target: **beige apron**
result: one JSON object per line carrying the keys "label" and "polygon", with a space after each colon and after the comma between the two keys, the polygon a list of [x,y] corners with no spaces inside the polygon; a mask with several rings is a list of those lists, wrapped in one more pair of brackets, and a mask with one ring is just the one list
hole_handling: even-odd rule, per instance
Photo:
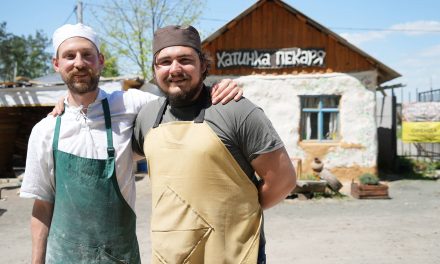
{"label": "beige apron", "polygon": [[257,263],[259,240],[262,217],[262,210],[259,203],[257,189],[218,137],[204,121],[204,108],[195,121],[179,121],[158,125],[166,108],[166,102],[160,112],[155,125],[145,136],[144,149],[147,160],[152,187],[152,219],[151,223],[152,237],[152,263],[229,263],[233,264],[244,263]]}

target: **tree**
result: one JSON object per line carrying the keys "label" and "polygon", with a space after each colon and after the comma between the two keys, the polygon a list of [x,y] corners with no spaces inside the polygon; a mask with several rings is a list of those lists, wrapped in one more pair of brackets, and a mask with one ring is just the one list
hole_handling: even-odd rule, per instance
{"label": "tree", "polygon": [[8,33],[6,30],[6,22],[2,22],[1,24],[0,22],[0,80],[5,81],[10,81],[13,79],[9,76],[14,73],[13,72],[15,65],[11,60],[10,52],[11,48],[11,40],[12,34]]}
{"label": "tree", "polygon": [[118,60],[116,57],[112,55],[107,46],[107,44],[103,42],[100,46],[100,51],[104,56],[105,60],[105,64],[103,69],[101,73],[101,76],[106,77],[112,77],[119,76],[118,64]]}
{"label": "tree", "polygon": [[46,74],[50,68],[50,61],[51,55],[47,52],[45,50],[50,43],[47,37],[41,31],[37,31],[33,37],[33,35],[25,36],[17,36],[7,32],[6,29],[6,22],[0,23],[0,79],[4,81],[14,81],[14,76],[22,76],[30,78],[35,78]]}
{"label": "tree", "polygon": [[199,17],[204,6],[204,0],[107,0],[105,7],[101,5],[99,10],[92,10],[98,24],[98,28],[101,37],[120,55],[128,59],[131,63],[135,65],[144,79],[151,77],[152,42],[153,34],[156,29],[169,24],[177,24],[186,25],[194,23]]}

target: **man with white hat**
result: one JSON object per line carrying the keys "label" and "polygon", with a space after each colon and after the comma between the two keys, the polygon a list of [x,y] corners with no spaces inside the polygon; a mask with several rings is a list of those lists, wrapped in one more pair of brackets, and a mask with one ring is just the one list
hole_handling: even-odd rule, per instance
{"label": "man with white hat", "polygon": [[[99,51],[99,40],[93,29],[82,24],[62,26],[53,33],[54,58],[52,62],[55,70],[59,72],[68,89],[68,95],[65,101],[65,112],[59,117],[48,116],[33,127],[29,141],[25,175],[21,190],[21,197],[35,199],[31,220],[32,242],[32,263],[140,263],[140,259],[136,231],[136,217],[134,212],[135,194],[135,182],[132,170],[133,158],[131,144],[133,122],[141,107],[157,96],[132,89],[126,92],[119,91],[108,94],[98,87],[100,73],[104,65],[104,57]],[[221,86],[233,96],[241,93],[235,86],[227,81]]]}

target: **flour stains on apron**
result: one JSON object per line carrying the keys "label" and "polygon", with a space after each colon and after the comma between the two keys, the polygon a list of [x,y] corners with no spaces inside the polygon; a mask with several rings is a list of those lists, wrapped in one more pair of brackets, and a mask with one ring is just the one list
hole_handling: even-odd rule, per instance
{"label": "flour stains on apron", "polygon": [[58,116],[54,136],[53,147],[56,189],[54,212],[47,245],[46,263],[50,264],[83,263],[91,264],[98,263],[140,263],[140,259],[136,231],[136,218],[135,214],[122,195],[120,191],[115,172],[115,150],[113,146],[111,123],[111,118],[107,99],[103,99],[102,103],[105,119],[108,158],[103,160],[84,158],[58,150],[58,143],[62,117]]}

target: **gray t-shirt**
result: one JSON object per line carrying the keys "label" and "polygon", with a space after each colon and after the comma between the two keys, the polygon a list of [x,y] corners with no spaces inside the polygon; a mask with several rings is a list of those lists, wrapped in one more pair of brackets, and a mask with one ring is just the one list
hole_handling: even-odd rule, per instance
{"label": "gray t-shirt", "polygon": [[[238,101],[231,101],[223,106],[221,103],[214,105],[210,104],[210,98],[206,88],[197,101],[192,105],[184,107],[172,107],[168,105],[164,115],[163,115],[161,123],[165,123],[175,121],[190,121],[194,120],[202,108],[206,107],[204,120],[220,139],[241,167],[251,180],[255,180],[254,171],[250,162],[260,154],[271,152],[283,147],[283,143],[269,120],[261,109],[245,98]],[[143,150],[144,138],[148,132],[154,125],[159,111],[166,98],[160,98],[157,100],[150,102],[142,108],[136,119],[134,130],[134,134],[133,147],[136,152],[143,155]]]}

